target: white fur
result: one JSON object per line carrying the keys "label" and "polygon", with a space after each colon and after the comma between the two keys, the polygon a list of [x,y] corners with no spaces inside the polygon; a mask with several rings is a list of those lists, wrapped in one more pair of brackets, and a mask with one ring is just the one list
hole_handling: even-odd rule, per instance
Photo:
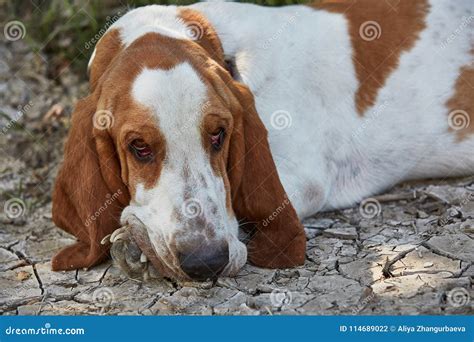
{"label": "white fur", "polygon": [[[379,92],[374,105],[361,116],[356,112],[355,95],[359,85],[352,58],[353,51],[346,18],[342,15],[300,6],[272,8],[230,3],[202,3],[189,6],[203,13],[216,29],[226,56],[235,60],[240,80],[249,86],[254,95],[258,112],[269,132],[269,141],[281,181],[301,218],[326,210],[351,206],[401,181],[416,178],[457,176],[474,173],[474,136],[457,143],[455,134],[449,131],[447,100],[453,95],[460,68],[473,62],[470,52],[474,44],[474,20],[468,20],[474,15],[471,0],[460,0],[455,3],[444,0],[431,0],[427,26],[413,48],[401,55],[399,66],[392,72]],[[169,156],[157,186],[149,191],[139,187],[136,198],[124,212],[124,218],[131,209],[146,221],[156,238],[155,249],[163,248],[157,242],[173,233],[165,229],[182,229],[169,224],[172,220],[169,213],[180,205],[179,199],[185,185],[180,172],[186,162],[192,170],[207,178],[207,189],[196,179],[193,184],[193,195],[205,202],[205,193],[220,209],[220,214],[212,219],[226,227],[227,236],[234,239],[238,223],[224,215],[224,200],[222,180],[214,175],[200,145],[198,127],[200,108],[206,100],[203,83],[189,65],[183,64],[169,71],[146,70],[137,78],[133,95],[138,101],[152,108],[169,147]],[[126,46],[147,32],[158,32],[175,38],[186,39],[184,23],[178,19],[176,7],[150,6],[133,10],[113,25],[121,28],[121,36]],[[239,263],[243,261],[242,246],[235,244],[235,255],[239,254]],[[160,208],[160,214],[154,214],[154,208]]]}
{"label": "white fur", "polygon": [[147,33],[154,32],[177,39],[188,39],[186,33],[187,27],[184,21],[179,19],[176,6],[148,6],[146,7],[138,8],[129,12],[122,18],[113,24],[110,28],[116,28],[120,29],[121,38],[122,42],[125,46],[129,46],[133,41]]}
{"label": "white fur", "polygon": [[[226,194],[222,177],[216,176],[212,169],[209,158],[202,146],[200,127],[205,106],[208,100],[206,87],[190,64],[182,63],[169,70],[155,69],[144,69],[135,79],[132,90],[132,96],[134,100],[150,109],[166,141],[166,157],[162,164],[162,170],[156,185],[150,189],[145,189],[143,184],[137,185],[136,194],[122,215],[122,222],[126,223],[129,215],[136,215],[147,227],[150,240],[159,256],[166,256],[173,242],[178,246],[193,243],[205,243],[209,238],[204,227],[193,227],[193,220],[199,217],[203,218],[208,227],[215,235],[215,239],[227,240],[229,247],[229,264],[223,273],[231,274],[241,268],[246,261],[246,248],[238,239],[238,224],[236,218],[227,212],[226,204]],[[164,257],[163,260],[171,270],[179,272],[179,264],[176,258]]]}
{"label": "white fur", "polygon": [[[126,48],[137,39],[146,34],[152,32],[158,33],[162,35],[178,39],[189,39],[188,27],[183,20],[179,18],[176,6],[148,6],[135,9],[129,12],[121,18],[112,24],[108,30],[119,29],[121,42]],[[89,70],[97,53],[95,48],[88,63]]]}
{"label": "white fur", "polygon": [[[196,4],[191,7],[203,12],[216,28],[226,55],[234,56],[242,81],[249,85],[255,97],[258,112],[269,131],[269,141],[281,180],[288,194],[295,194],[291,200],[302,218],[319,211],[350,206],[401,181],[416,178],[457,176],[474,173],[474,137],[460,143],[455,141],[456,136],[448,130],[448,112],[445,103],[453,94],[460,67],[473,62],[470,50],[473,45],[474,20],[465,20],[474,14],[471,0],[458,1],[454,4],[444,0],[432,0],[426,28],[412,49],[402,54],[399,67],[390,76],[378,95],[375,105],[367,110],[362,118],[356,111],[354,95],[359,85],[352,60],[352,49],[348,31],[348,22],[343,15],[314,10],[304,6],[291,6],[279,8],[268,8],[244,4]],[[290,116],[292,126],[279,130],[277,122],[272,123],[272,114],[279,110],[281,117]],[[307,195],[315,192],[320,194],[312,197]],[[448,39],[455,32],[455,39]]]}

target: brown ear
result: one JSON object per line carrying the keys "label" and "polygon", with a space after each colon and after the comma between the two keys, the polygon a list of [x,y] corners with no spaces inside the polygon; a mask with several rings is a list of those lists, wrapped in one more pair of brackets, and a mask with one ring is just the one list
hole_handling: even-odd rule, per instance
{"label": "brown ear", "polygon": [[98,41],[94,49],[93,55],[91,57],[88,68],[89,76],[89,81],[91,92],[94,91],[101,77],[115,58],[123,49],[122,42],[120,36],[120,30],[115,28],[107,31],[105,35]]}
{"label": "brown ear", "polygon": [[272,157],[267,138],[267,131],[256,111],[253,97],[248,88],[235,82],[235,88],[234,92],[239,100],[241,108],[235,115],[233,132],[230,141],[228,165],[228,173],[232,196],[233,208],[238,218],[255,224],[254,233],[248,246],[250,262],[261,267],[279,268],[290,267],[303,264],[305,259],[306,239],[303,227],[280,181],[278,173]]}
{"label": "brown ear", "polygon": [[210,58],[222,67],[225,67],[224,52],[220,41],[216,31],[206,17],[199,12],[190,8],[179,8],[179,16],[187,28],[187,34],[193,41],[201,46],[207,53]]}
{"label": "brown ear", "polygon": [[59,251],[52,259],[52,269],[56,271],[90,267],[104,260],[108,255],[108,247],[101,245],[102,238],[119,227],[119,220],[122,209],[129,203],[129,194],[120,177],[120,166],[114,145],[106,129],[95,129],[93,123],[96,110],[97,96],[92,95],[79,101],[72,117],[72,124],[64,153],[65,159],[57,177],[53,194],[53,220],[57,226],[77,237],[78,242]]}

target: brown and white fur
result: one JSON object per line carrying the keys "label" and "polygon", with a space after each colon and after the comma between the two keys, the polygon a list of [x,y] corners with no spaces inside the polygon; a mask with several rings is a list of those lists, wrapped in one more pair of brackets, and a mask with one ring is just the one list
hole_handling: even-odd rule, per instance
{"label": "brown and white fur", "polygon": [[[200,278],[198,272],[207,265],[213,275],[234,275],[248,259],[256,265],[267,267],[288,267],[304,262],[305,236],[299,220],[321,211],[349,207],[401,181],[420,178],[460,176],[474,173],[474,7],[471,0],[352,0],[324,2],[313,6],[262,7],[248,4],[202,3],[184,7],[147,6],[130,11],[111,26],[97,45],[90,62],[91,95],[78,104],[55,191],[53,213],[56,224],[78,237],[78,243],[61,251],[53,260],[54,270],[92,266],[106,257],[108,249],[97,242],[120,226],[138,219],[147,230],[134,236],[139,246],[162,274],[177,278]],[[138,162],[129,147],[137,139],[152,149],[153,162]],[[237,237],[240,220],[256,225],[247,247]],[[87,225],[83,224],[111,195],[121,190],[117,200]],[[212,143],[220,129],[226,131],[222,146],[214,151]],[[105,113],[112,124],[98,128],[95,119]],[[199,258],[198,265],[185,262]]]}

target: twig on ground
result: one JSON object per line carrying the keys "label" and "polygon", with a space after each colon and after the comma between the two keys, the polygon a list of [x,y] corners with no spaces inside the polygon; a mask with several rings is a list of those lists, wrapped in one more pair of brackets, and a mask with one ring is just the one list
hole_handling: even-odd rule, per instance
{"label": "twig on ground", "polygon": [[417,191],[412,191],[414,192],[406,193],[386,194],[374,197],[378,202],[393,202],[403,200],[417,199],[418,198],[417,193]]}
{"label": "twig on ground", "polygon": [[415,250],[416,247],[414,247],[400,253],[391,260],[390,261],[387,257],[387,260],[382,270],[382,274],[383,274],[385,278],[390,278],[394,276],[391,272],[390,269],[397,261],[399,261],[405,257],[406,255]]}
{"label": "twig on ground", "polygon": [[424,242],[421,242],[420,246],[422,246],[429,250],[435,254],[446,257],[450,259],[458,261],[458,260],[473,264],[471,260],[467,260],[459,256],[457,256],[449,252],[445,251],[442,250],[437,247],[434,246],[427,241],[422,241]]}

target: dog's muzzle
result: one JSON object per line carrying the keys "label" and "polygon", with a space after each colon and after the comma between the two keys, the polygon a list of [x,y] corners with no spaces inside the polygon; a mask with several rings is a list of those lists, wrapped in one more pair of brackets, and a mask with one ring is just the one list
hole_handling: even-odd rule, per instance
{"label": "dog's muzzle", "polygon": [[[214,280],[223,273],[228,273],[230,267],[233,269],[229,263],[231,256],[228,242],[224,239],[216,239],[200,238],[177,245],[175,254],[166,256],[166,260],[177,260],[173,265],[166,264],[162,256],[158,257],[149,238],[145,224],[133,214],[127,220],[127,224],[101,240],[103,244],[112,243],[111,250],[111,255],[116,265],[130,277],[146,279],[150,278],[150,270],[162,277],[193,280],[199,281]],[[150,266],[154,267],[152,271]],[[231,271],[229,273],[236,273]]]}

